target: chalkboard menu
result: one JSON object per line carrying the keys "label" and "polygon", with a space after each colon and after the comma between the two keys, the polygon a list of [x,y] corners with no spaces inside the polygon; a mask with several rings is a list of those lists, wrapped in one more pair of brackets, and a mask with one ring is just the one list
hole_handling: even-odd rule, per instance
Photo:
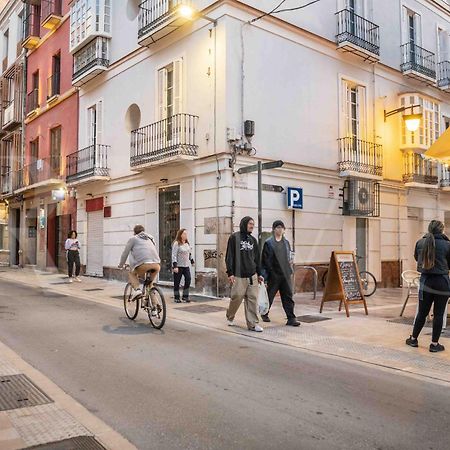
{"label": "chalkboard menu", "polygon": [[362,289],[358,268],[356,264],[354,252],[336,251],[331,255],[326,284],[320,308],[320,312],[322,312],[324,303],[331,301],[339,301],[339,312],[342,308],[342,305],[344,305],[347,317],[349,317],[349,304],[363,303],[365,309],[365,313],[368,314],[367,307]]}

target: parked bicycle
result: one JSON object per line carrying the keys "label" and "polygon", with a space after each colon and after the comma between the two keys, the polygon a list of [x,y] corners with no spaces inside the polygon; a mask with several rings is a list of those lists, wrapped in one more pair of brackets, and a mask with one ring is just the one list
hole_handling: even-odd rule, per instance
{"label": "parked bicycle", "polygon": [[[152,326],[156,329],[160,329],[165,325],[167,311],[165,299],[164,295],[160,288],[151,283],[151,271],[148,271],[144,280],[140,280],[142,283],[142,294],[132,299],[132,287],[129,282],[125,287],[123,297],[125,313],[130,320],[134,320],[137,316],[139,312],[139,308],[143,309],[148,315],[149,320]],[[125,268],[129,268],[128,264]]]}
{"label": "parked bicycle", "polygon": [[[363,292],[365,297],[369,297],[375,293],[377,288],[377,281],[375,277],[371,272],[367,271],[359,271],[360,275]],[[325,288],[328,272],[328,267],[322,275],[322,284]],[[358,262],[364,258],[360,256],[356,255],[356,258]]]}

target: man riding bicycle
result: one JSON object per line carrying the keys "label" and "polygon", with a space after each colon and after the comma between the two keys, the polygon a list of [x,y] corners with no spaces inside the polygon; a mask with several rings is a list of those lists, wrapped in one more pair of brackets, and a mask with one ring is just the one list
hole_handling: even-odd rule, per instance
{"label": "man riding bicycle", "polygon": [[120,259],[119,268],[123,268],[129,255],[130,270],[129,275],[129,282],[132,286],[133,290],[132,295],[132,299],[142,295],[139,282],[139,278],[145,278],[146,273],[149,272],[152,283],[157,276],[160,270],[160,258],[157,251],[154,239],[151,235],[145,233],[145,228],[141,225],[134,226],[134,236],[128,241]]}

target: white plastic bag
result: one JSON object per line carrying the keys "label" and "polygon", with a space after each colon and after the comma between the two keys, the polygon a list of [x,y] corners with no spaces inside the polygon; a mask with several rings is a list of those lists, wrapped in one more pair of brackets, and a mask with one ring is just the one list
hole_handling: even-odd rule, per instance
{"label": "white plastic bag", "polygon": [[263,283],[259,284],[258,299],[258,306],[260,315],[264,315],[268,313],[270,305],[269,304],[269,300],[267,291],[265,286]]}

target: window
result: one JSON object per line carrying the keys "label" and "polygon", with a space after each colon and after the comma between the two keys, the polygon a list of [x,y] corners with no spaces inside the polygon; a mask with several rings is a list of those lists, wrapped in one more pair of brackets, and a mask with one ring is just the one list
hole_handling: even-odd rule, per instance
{"label": "window", "polygon": [[158,73],[158,92],[159,116],[160,120],[165,119],[174,115],[182,112],[182,60],[180,59],[159,70]]}
{"label": "window", "polygon": [[50,130],[50,141],[51,145],[50,152],[50,162],[51,176],[59,177],[60,175],[61,146],[61,127],[57,127]]}
{"label": "window", "polygon": [[8,250],[9,245],[8,242],[8,228],[7,224],[3,223],[0,223],[0,250]]}
{"label": "window", "polygon": [[416,45],[421,46],[421,16],[415,12],[403,6],[402,29],[402,36],[403,44],[409,43],[413,46]]}
{"label": "window", "polygon": [[341,127],[342,137],[351,138],[354,140],[364,140],[366,137],[366,124],[367,120],[366,115],[366,91],[365,87],[344,79],[342,83],[343,88],[342,93],[342,111],[343,119]]}
{"label": "window", "polygon": [[102,105],[103,101],[99,101],[96,105],[91,106],[87,111],[87,138],[88,146],[93,146],[98,144],[102,144]]}
{"label": "window", "polygon": [[29,175],[30,179],[29,180],[29,184],[32,185],[38,182],[38,169],[42,168],[40,163],[38,162],[39,156],[39,138],[35,139],[35,140],[30,142],[30,148]]}
{"label": "window", "polygon": [[60,94],[60,81],[61,61],[61,57],[60,53],[58,53],[52,57],[52,74],[48,88],[49,88],[48,97],[52,97]]}
{"label": "window", "polygon": [[449,35],[447,31],[439,28],[438,31],[438,60],[439,62],[448,61],[449,59],[448,48],[449,50]]}

